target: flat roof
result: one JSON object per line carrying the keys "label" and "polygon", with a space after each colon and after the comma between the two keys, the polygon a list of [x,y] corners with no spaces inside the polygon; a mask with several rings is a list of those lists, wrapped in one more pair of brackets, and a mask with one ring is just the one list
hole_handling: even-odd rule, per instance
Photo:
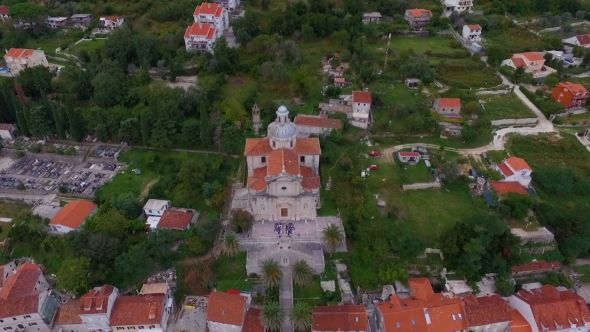
{"label": "flat roof", "polygon": [[151,229],[156,229],[159,222],[161,218],[162,217],[160,217],[151,216],[147,218],[146,223],[149,227]]}
{"label": "flat roof", "polygon": [[166,294],[168,289],[168,284],[166,283],[155,283],[153,284],[143,284],[139,294],[141,295],[156,294]]}
{"label": "flat roof", "polygon": [[170,203],[170,201],[166,200],[153,199],[149,199],[146,203],[143,208],[145,209],[152,210],[160,210]]}
{"label": "flat roof", "polygon": [[177,319],[175,326],[175,331],[190,331],[205,332],[207,328],[207,324],[206,317],[208,305],[208,298],[203,296],[187,296],[184,301]]}

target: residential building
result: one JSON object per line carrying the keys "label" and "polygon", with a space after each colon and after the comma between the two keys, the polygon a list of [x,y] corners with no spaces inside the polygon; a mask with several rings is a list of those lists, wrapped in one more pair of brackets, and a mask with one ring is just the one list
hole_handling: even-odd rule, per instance
{"label": "residential building", "polygon": [[461,110],[461,100],[458,98],[439,98],[434,101],[433,110],[444,118],[462,118],[460,114]]}
{"label": "residential building", "polygon": [[[87,327],[82,320],[78,314],[79,309],[82,305],[81,299],[71,299],[61,305],[55,320],[53,331],[56,332],[89,332]],[[107,323],[108,326],[108,320]]]}
{"label": "residential building", "polygon": [[561,270],[562,266],[561,262],[557,261],[552,262],[540,261],[535,261],[521,265],[512,268],[512,277],[524,277],[532,275],[538,275],[553,272],[557,272]]}
{"label": "residential building", "polygon": [[7,66],[10,70],[13,75],[17,75],[20,71],[30,67],[41,66],[49,67],[44,51],[40,50],[22,49],[16,48],[12,48],[3,56]]}
{"label": "residential building", "polygon": [[366,332],[370,331],[367,311],[363,305],[344,305],[342,306],[317,306],[313,308],[313,313],[312,332]]}
{"label": "residential building", "polygon": [[0,267],[0,289],[1,289],[8,279],[9,276],[12,275],[15,270],[16,270],[17,266],[15,261],[10,261],[10,262],[1,266]]}
{"label": "residential building", "polygon": [[515,157],[511,157],[506,159],[501,163],[496,165],[496,170],[501,173],[504,178],[503,182],[518,182],[523,186],[528,187],[532,179],[531,176],[532,170],[530,166],[521,158]]}
{"label": "residential building", "polygon": [[213,53],[213,47],[216,40],[222,35],[222,31],[217,30],[212,24],[206,23],[195,23],[186,29],[184,37],[186,51],[191,52],[197,52],[204,53],[206,52]]}
{"label": "residential building", "polygon": [[159,217],[163,216],[164,212],[170,208],[171,206],[171,202],[167,200],[151,199],[149,199],[146,203],[143,208],[144,212],[147,216],[154,216]]}
{"label": "residential building", "polygon": [[556,72],[556,70],[545,65],[545,60],[541,53],[533,52],[526,52],[524,53],[517,53],[513,54],[512,58],[502,61],[501,66],[508,66],[514,68],[524,68],[525,72],[530,74],[541,83],[543,82],[545,77],[551,74]]}
{"label": "residential building", "polygon": [[548,331],[572,332],[577,331],[586,332],[590,330],[590,312],[583,298],[569,290],[561,291],[551,285],[545,285],[540,288],[528,290],[521,290],[509,297],[509,303],[512,308],[517,310],[530,325],[533,332]]}
{"label": "residential building", "polygon": [[115,303],[119,297],[119,293],[118,289],[110,285],[104,285],[99,287],[96,287],[89,291],[80,298],[81,304],[78,310],[78,314],[81,320],[88,330],[98,332],[111,331],[110,321]]}
{"label": "residential building", "polygon": [[464,309],[469,331],[478,332],[505,332],[512,319],[510,312],[510,307],[506,301],[497,295],[493,295],[477,297],[471,293],[462,298],[465,304]]}
{"label": "residential building", "polygon": [[350,120],[351,125],[361,128],[368,128],[372,119],[371,114],[372,94],[368,91],[354,91],[352,95],[352,117]]}
{"label": "residential building", "polygon": [[151,330],[158,329],[166,331],[168,320],[173,308],[173,298],[168,290],[165,294],[158,293],[156,294],[147,294],[120,296],[116,302],[110,318],[110,324],[112,331],[125,331],[136,332],[140,330]]}
{"label": "residential building", "polygon": [[561,82],[556,86],[554,88],[551,97],[556,101],[561,104],[568,109],[575,108],[585,107],[589,94],[588,90],[581,84],[574,83],[568,82]]}
{"label": "residential building", "polygon": [[462,36],[466,41],[473,42],[480,42],[481,40],[481,36],[482,30],[481,26],[476,24],[474,25],[469,25],[467,24],[463,26],[462,35]]}
{"label": "residential building", "polygon": [[24,263],[16,268],[9,276],[0,290],[0,330],[7,331],[49,332],[54,322],[56,316],[60,301],[59,299],[49,294],[49,285],[44,275],[42,266],[30,263]]}
{"label": "residential building", "polygon": [[240,0],[214,0],[215,3],[220,5],[229,11],[233,11],[237,9],[237,8],[240,4]]}
{"label": "residential building", "polygon": [[197,221],[192,219],[195,217],[195,213],[193,210],[183,209],[173,209],[175,208],[166,210],[160,219],[157,225],[157,229],[185,230],[188,230],[191,224],[192,223]]}
{"label": "residential building", "polygon": [[124,18],[123,17],[115,16],[107,16],[103,17],[99,17],[99,26],[105,29],[108,29],[113,30],[123,26],[124,22]]}
{"label": "residential building", "polygon": [[531,332],[533,331],[530,325],[527,321],[517,310],[513,309],[510,310],[512,320],[509,324],[510,331],[513,332]]}
{"label": "residential building", "polygon": [[297,138],[297,126],[289,120],[289,112],[285,106],[281,106],[276,113],[277,117],[267,128],[268,134],[267,138],[247,139],[245,150],[248,168],[248,179],[247,183],[249,200],[249,212],[253,214],[255,220],[286,221],[315,220],[317,215],[317,203],[319,199],[320,178],[318,173],[321,150],[318,138]]}
{"label": "residential building", "polygon": [[260,319],[261,309],[258,308],[250,307],[246,314],[245,321],[243,325],[242,332],[265,332],[264,326],[262,324]]}
{"label": "residential building", "polygon": [[244,325],[246,314],[248,307],[248,302],[246,297],[239,295],[222,292],[215,290],[209,294],[209,304],[206,317],[208,328],[210,332],[241,332]]}
{"label": "residential building", "polygon": [[63,234],[79,229],[80,227],[88,217],[95,213],[98,207],[92,202],[84,200],[76,200],[69,203],[62,208],[49,223],[49,226],[52,232]]}
{"label": "residential building", "polygon": [[370,13],[364,13],[362,18],[362,22],[366,24],[369,23],[378,23],[381,21],[382,17],[382,15],[378,12],[372,12]]}
{"label": "residential building", "polygon": [[0,136],[2,139],[9,140],[13,140],[16,136],[17,129],[16,125],[7,123],[0,123]]}
{"label": "residential building", "polygon": [[87,26],[91,23],[93,18],[92,14],[75,14],[70,17],[70,23],[75,27],[83,27]]}
{"label": "residential building", "polygon": [[407,9],[405,12],[405,19],[408,23],[412,29],[419,30],[423,27],[429,24],[432,18],[432,13],[430,10],[420,9]]}
{"label": "residential building", "polygon": [[334,80],[334,85],[341,88],[346,86],[346,79],[343,77],[335,77]]}
{"label": "residential building", "polygon": [[467,322],[463,308],[463,302],[459,299],[439,293],[434,293],[432,286],[427,278],[409,279],[409,284],[411,291],[411,297],[402,299],[396,294],[392,295],[389,300],[376,305],[375,315],[377,332],[451,332],[468,330]]}
{"label": "residential building", "polygon": [[218,4],[214,3],[208,3],[206,2],[196,7],[193,15],[195,23],[207,23],[212,25],[218,30],[222,32],[229,28],[229,20],[228,11],[224,8]]}
{"label": "residential building", "polygon": [[590,34],[582,34],[584,35],[579,35],[564,39],[561,39],[563,43],[581,47],[585,48],[589,48],[590,46]]}
{"label": "residential building", "polygon": [[10,18],[9,14],[10,10],[11,9],[7,6],[0,6],[0,20],[5,21],[9,20]]}
{"label": "residential building", "polygon": [[297,129],[297,137],[321,136],[325,136],[329,135],[331,131],[336,130],[341,130],[343,126],[341,120],[337,119],[330,119],[327,114],[323,114],[318,116],[312,115],[304,115],[300,114],[295,117],[294,122]]}
{"label": "residential building", "polygon": [[417,89],[419,86],[421,82],[420,81],[418,78],[406,78],[404,81],[405,84],[408,88],[413,89]]}
{"label": "residential building", "polygon": [[398,159],[401,163],[414,165],[418,163],[419,162],[421,157],[420,153],[416,152],[399,151],[398,153],[397,151],[397,157]]}
{"label": "residential building", "polygon": [[473,1],[471,0],[444,0],[443,7],[443,14],[446,16],[450,16],[451,13],[456,11],[456,12],[460,13],[466,11],[470,12],[473,8]]}
{"label": "residential building", "polygon": [[45,22],[46,26],[53,29],[66,27],[66,26],[68,22],[68,18],[66,17],[48,17]]}

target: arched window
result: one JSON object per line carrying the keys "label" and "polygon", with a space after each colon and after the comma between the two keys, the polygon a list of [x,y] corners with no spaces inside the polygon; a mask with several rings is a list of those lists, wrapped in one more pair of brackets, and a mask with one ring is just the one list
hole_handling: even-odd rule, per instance
{"label": "arched window", "polygon": [[293,148],[293,141],[290,142],[290,147]]}
{"label": "arched window", "polygon": [[273,142],[273,148],[277,147],[276,146],[276,142],[274,140]]}
{"label": "arched window", "polygon": [[306,203],[305,202],[303,208],[306,209],[308,209],[308,204]]}
{"label": "arched window", "polygon": [[264,212],[265,208],[264,204],[261,204],[261,210],[263,210]]}

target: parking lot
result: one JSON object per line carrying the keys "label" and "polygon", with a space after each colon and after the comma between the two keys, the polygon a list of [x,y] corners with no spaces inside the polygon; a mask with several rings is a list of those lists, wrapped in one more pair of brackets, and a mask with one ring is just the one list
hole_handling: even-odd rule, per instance
{"label": "parking lot", "polygon": [[125,168],[125,166],[117,164],[88,163],[84,163],[81,168],[73,172],[62,180],[62,185],[67,188],[68,192],[87,195],[92,195],[97,190],[103,187],[107,183],[119,172]]}
{"label": "parking lot", "polygon": [[99,145],[92,151],[92,155],[96,156],[97,157],[110,158],[114,158],[116,154],[117,154],[124,148],[122,147],[112,147],[104,145]]}

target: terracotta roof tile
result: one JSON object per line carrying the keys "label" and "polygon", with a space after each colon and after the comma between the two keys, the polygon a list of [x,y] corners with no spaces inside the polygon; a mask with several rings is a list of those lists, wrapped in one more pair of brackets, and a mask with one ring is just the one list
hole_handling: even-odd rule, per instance
{"label": "terracotta roof tile", "polygon": [[0,299],[8,300],[29,295],[36,292],[35,287],[39,279],[43,274],[40,266],[32,263],[27,263],[17,266],[16,273],[10,276],[4,285],[0,290]]}
{"label": "terracotta roof tile", "polygon": [[136,295],[122,296],[117,299],[111,313],[110,322],[110,326],[141,325],[152,325],[161,324],[164,302],[166,299],[166,295]]}
{"label": "terracotta roof tile", "polygon": [[515,171],[527,170],[531,170],[532,172],[532,168],[528,165],[524,159],[517,157],[510,157],[505,160],[505,164],[506,163]]}
{"label": "terracotta roof tile", "polygon": [[536,272],[543,272],[548,271],[559,270],[563,265],[558,261],[551,262],[541,261],[536,261],[513,267],[512,270],[513,273],[522,273],[527,272],[531,273]]}
{"label": "terracotta roof tile", "polygon": [[420,157],[420,154],[417,152],[398,152],[398,154],[402,157]]}
{"label": "terracotta roof tile", "polygon": [[251,308],[248,309],[245,319],[244,325],[242,329],[242,332],[264,332],[264,328],[260,320],[261,309],[251,307]]}
{"label": "terracotta roof tile", "polygon": [[4,299],[0,299],[0,319],[36,313],[38,312],[39,300],[39,294],[44,291],[39,291],[35,294],[29,295],[24,297],[16,298],[6,300]]}
{"label": "terracotta roof tile", "polygon": [[312,331],[369,331],[368,320],[368,315],[363,305],[344,305],[342,306],[318,306],[313,309],[313,318]]}
{"label": "terracotta roof tile", "polygon": [[372,102],[372,97],[371,92],[367,91],[353,91],[352,97],[353,101],[353,102],[371,104]]}
{"label": "terracotta roof tile", "polygon": [[434,295],[434,291],[430,282],[428,278],[414,278],[409,280],[409,286],[412,292],[413,297],[423,301],[427,301],[431,299]]}
{"label": "terracotta roof tile", "polygon": [[514,174],[510,168],[504,163],[501,163],[497,165],[497,166],[501,172],[505,177],[508,177]]}
{"label": "terracotta roof tile", "polygon": [[9,13],[9,7],[7,6],[0,6],[0,15],[8,15]]}
{"label": "terracotta roof tile", "polygon": [[588,93],[588,90],[581,84],[574,83],[568,82],[561,82],[554,88],[564,88],[569,90],[567,91],[571,91],[574,94],[579,94]]}
{"label": "terracotta roof tile", "polygon": [[523,186],[518,182],[490,182],[491,186],[498,194],[499,195],[506,195],[510,193],[514,193],[523,195],[527,195],[529,194],[524,186]]}
{"label": "terracotta roof tile", "polygon": [[256,190],[254,191],[260,192],[266,189],[267,185],[266,180],[267,172],[267,167],[260,167],[262,168],[254,169],[253,176],[248,177],[248,182],[247,186],[251,189]]}
{"label": "terracotta roof tile", "polygon": [[224,8],[219,5],[215,3],[209,3],[205,2],[198,6],[197,6],[194,12],[194,16],[201,15],[199,14],[208,15],[215,15],[216,17],[220,17],[222,12],[223,12]]}
{"label": "terracotta roof tile", "polygon": [[467,321],[469,327],[483,326],[498,323],[511,321],[510,307],[507,302],[497,295],[477,297],[472,294],[469,294],[463,298],[465,305],[464,309]]}
{"label": "terracotta roof tile", "polygon": [[590,34],[582,34],[584,35],[580,35],[576,36],[576,38],[581,46],[590,45]]}
{"label": "terracotta roof tile", "polygon": [[209,302],[206,319],[210,321],[242,327],[245,319],[247,302],[246,298],[240,295],[234,295],[214,290],[209,296]]}
{"label": "terracotta roof tile", "polygon": [[78,313],[79,309],[82,304],[80,299],[71,299],[64,304],[62,304],[56,317],[55,323],[58,325],[63,325],[82,324],[83,322]]}
{"label": "terracotta roof tile", "polygon": [[521,53],[524,57],[530,61],[543,61],[545,60],[543,56],[539,53],[535,52],[524,52],[526,53]]}
{"label": "terracotta roof tile", "polygon": [[89,201],[83,200],[76,200],[69,203],[56,214],[49,224],[52,225],[60,225],[68,227],[72,229],[76,229],[80,227],[84,222],[89,215],[97,208],[97,205]]}
{"label": "terracotta roof tile", "polygon": [[321,184],[319,176],[314,174],[313,170],[311,168],[304,166],[300,166],[301,175],[303,178],[301,184],[304,190],[310,191],[319,188]]}
{"label": "terracotta roof tile", "polygon": [[424,332],[428,331],[428,326],[425,319],[424,310],[424,306],[421,301],[412,298],[400,299],[397,294],[390,297],[390,301],[383,302],[376,305],[377,309],[382,313],[383,317],[385,331],[414,332]]}
{"label": "terracotta roof tile", "polygon": [[514,57],[513,56],[512,61],[513,63],[516,68],[524,67],[525,65],[525,63],[523,59]]}
{"label": "terracotta roof tile", "polygon": [[188,229],[190,223],[194,215],[194,211],[186,210],[169,209],[164,212],[158,223],[157,228],[165,229],[184,230]]}
{"label": "terracotta roof tile", "polygon": [[461,107],[461,100],[458,98],[439,98],[438,101],[440,107],[451,108],[456,108]]}
{"label": "terracotta roof tile", "polygon": [[512,320],[511,321],[509,325],[510,327],[511,332],[532,332],[530,325],[527,321],[517,310],[513,309],[510,310]]}
{"label": "terracotta roof tile", "polygon": [[14,125],[7,123],[0,123],[0,130],[9,130],[14,127]]}
{"label": "terracotta roof tile", "polygon": [[85,294],[80,298],[81,303],[78,309],[78,314],[93,314],[106,313],[108,308],[108,301],[109,297],[112,293],[116,291],[114,287],[110,285],[104,285],[100,287],[96,287]]}
{"label": "terracotta roof tile", "polygon": [[188,27],[186,31],[184,36],[185,38],[198,36],[205,37],[208,39],[213,36],[216,30],[214,26],[208,23],[193,23],[192,25]]}
{"label": "terracotta roof tile", "polygon": [[420,9],[409,9],[405,11],[408,12],[414,17],[421,17],[424,13],[428,13],[431,18],[432,16],[432,14],[430,10]]}
{"label": "terracotta roof tile", "polygon": [[110,21],[116,23],[122,20],[123,20],[123,18],[118,16],[105,16],[100,18],[100,19],[106,21]]}
{"label": "terracotta roof tile", "polygon": [[24,59],[30,57],[34,52],[34,50],[28,49],[12,48],[6,53],[5,57],[6,56],[14,58],[20,58]]}
{"label": "terracotta roof tile", "polygon": [[338,119],[332,119],[328,118],[326,114],[318,116],[306,115],[297,115],[294,120],[295,125],[302,126],[318,127],[322,128],[337,129],[342,129],[342,122]]}
{"label": "terracotta roof tile", "polygon": [[284,171],[289,174],[294,175],[300,175],[300,167],[298,155],[294,152],[290,150],[284,149],[279,149],[271,152],[268,156],[267,176],[275,176],[280,174]]}
{"label": "terracotta roof tile", "polygon": [[[269,137],[265,138],[251,138],[246,140],[245,155],[265,155],[269,154],[272,150],[269,143]],[[298,142],[299,144],[299,139]]]}
{"label": "terracotta roof tile", "polygon": [[293,151],[299,155],[317,155],[321,154],[321,150],[319,140],[317,137],[313,137],[309,138],[297,138],[296,145]]}
{"label": "terracotta roof tile", "polygon": [[482,30],[482,27],[479,25],[475,24],[473,25],[466,25],[468,26],[470,30]]}

